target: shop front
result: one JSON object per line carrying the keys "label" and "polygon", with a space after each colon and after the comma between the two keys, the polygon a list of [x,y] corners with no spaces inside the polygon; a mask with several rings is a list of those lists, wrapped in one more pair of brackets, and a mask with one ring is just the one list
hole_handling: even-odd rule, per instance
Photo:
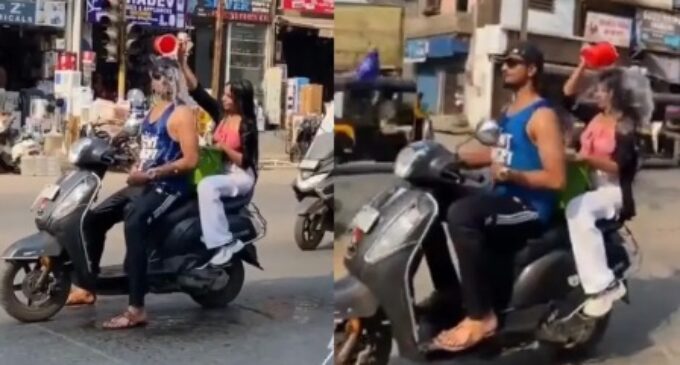
{"label": "shop front", "polygon": [[[221,76],[225,82],[232,80],[245,79],[251,82],[255,90],[256,98],[261,100],[263,93],[263,83],[265,68],[269,65],[268,61],[272,16],[272,0],[226,0],[222,18],[225,22],[223,40],[224,63],[225,67]],[[216,7],[216,0],[200,1],[194,0],[189,2],[189,11],[194,29],[193,39],[195,46],[193,55],[190,60],[202,85],[207,87],[211,84],[212,74],[212,64],[214,57],[214,31]]]}
{"label": "shop front", "polygon": [[427,113],[448,115],[462,113],[462,100],[463,96],[465,63],[469,46],[469,39],[457,35],[449,34],[435,36],[427,38],[407,39],[405,49],[405,63],[411,63],[414,67],[414,75],[418,86],[418,90],[422,95],[422,105]]}
{"label": "shop front", "polygon": [[276,24],[276,40],[275,63],[285,65],[286,77],[290,79],[299,78],[308,79],[309,83],[323,85],[323,100],[328,101],[332,99],[333,91],[333,55],[334,51],[333,32],[333,13],[334,9],[332,1],[318,0],[299,1],[295,0],[282,0],[282,14],[277,17]]}
{"label": "shop front", "polygon": [[56,52],[64,49],[65,45],[66,2],[57,2],[38,0],[0,1],[0,24],[3,28],[0,32],[0,65],[4,70],[4,76],[0,78],[0,88],[17,92],[24,89],[39,87],[45,91],[49,91],[54,69],[54,63],[56,59]]}
{"label": "shop front", "polygon": [[633,45],[638,61],[647,69],[655,94],[656,107],[654,119],[663,119],[663,112],[667,105],[680,105],[680,46],[680,16],[674,13],[645,9],[638,9],[635,20],[635,26],[636,32],[633,41]]}

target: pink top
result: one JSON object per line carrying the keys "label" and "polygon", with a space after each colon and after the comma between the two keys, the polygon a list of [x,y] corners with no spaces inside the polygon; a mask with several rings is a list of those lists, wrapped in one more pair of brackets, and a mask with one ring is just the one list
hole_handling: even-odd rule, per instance
{"label": "pink top", "polygon": [[614,152],[616,146],[615,133],[615,128],[607,124],[598,122],[595,120],[588,124],[588,125],[581,135],[580,139],[581,145],[580,153],[587,156],[610,157]]}
{"label": "pink top", "polygon": [[237,151],[241,151],[241,147],[240,134],[238,128],[229,128],[226,123],[220,123],[214,133],[214,138],[216,142],[221,143],[225,143],[229,147]]}

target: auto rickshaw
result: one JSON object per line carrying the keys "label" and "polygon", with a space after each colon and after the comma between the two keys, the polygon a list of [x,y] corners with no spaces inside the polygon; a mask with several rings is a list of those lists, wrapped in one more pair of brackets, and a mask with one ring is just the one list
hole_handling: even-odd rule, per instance
{"label": "auto rickshaw", "polygon": [[374,80],[361,80],[351,76],[335,76],[335,152],[338,163],[361,160],[394,161],[400,150],[412,141],[433,138],[431,123],[424,112],[419,110],[417,87],[415,82],[394,77],[380,77]]}

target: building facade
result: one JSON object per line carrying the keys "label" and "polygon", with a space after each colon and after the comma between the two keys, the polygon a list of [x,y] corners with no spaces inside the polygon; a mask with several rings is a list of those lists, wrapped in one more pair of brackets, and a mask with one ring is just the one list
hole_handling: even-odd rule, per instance
{"label": "building facade", "polygon": [[470,39],[473,29],[471,5],[467,0],[420,0],[406,2],[406,14],[404,24],[405,43],[404,52],[404,76],[415,80],[422,95],[424,108],[430,114],[436,129],[449,129],[450,127],[468,123],[462,118],[463,106],[465,63],[468,55]]}
{"label": "building facade", "polygon": [[[271,65],[270,57],[273,49],[273,14],[275,3],[271,0],[225,0],[224,11],[220,16],[224,20],[223,32],[223,55],[221,73],[218,77],[224,82],[236,79],[247,79],[252,83],[255,89],[256,97],[261,98],[263,94],[263,81],[266,68]],[[200,82],[207,88],[211,83],[212,75],[212,65],[214,56],[216,0],[189,0],[187,10],[194,30],[193,35],[194,47],[194,67]]]}

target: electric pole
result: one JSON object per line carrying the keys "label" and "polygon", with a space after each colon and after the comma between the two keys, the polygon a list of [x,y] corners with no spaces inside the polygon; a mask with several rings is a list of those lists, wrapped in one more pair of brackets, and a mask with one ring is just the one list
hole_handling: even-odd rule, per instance
{"label": "electric pole", "polygon": [[126,52],[126,21],[125,17],[126,11],[125,9],[126,5],[126,1],[120,1],[120,20],[118,24],[119,29],[118,58],[118,100],[121,101],[125,99],[126,77],[126,68],[127,58],[125,54]]}
{"label": "electric pole", "polygon": [[523,0],[522,5],[521,27],[520,30],[520,39],[522,42],[527,41],[528,38],[527,31],[528,15],[529,11],[529,0]]}
{"label": "electric pole", "polygon": [[218,98],[220,82],[220,73],[223,44],[223,21],[222,16],[225,0],[217,0],[215,19],[215,27],[213,59],[211,86],[213,97]]}

